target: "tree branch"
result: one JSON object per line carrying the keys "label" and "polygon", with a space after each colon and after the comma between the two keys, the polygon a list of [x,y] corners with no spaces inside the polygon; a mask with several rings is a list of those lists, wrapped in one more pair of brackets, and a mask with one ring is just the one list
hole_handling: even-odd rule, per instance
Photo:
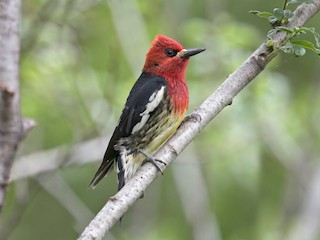
{"label": "tree branch", "polygon": [[109,134],[106,136],[89,140],[79,143],[69,148],[68,146],[60,146],[49,150],[41,151],[24,156],[17,159],[14,163],[11,171],[10,182],[18,180],[29,177],[34,177],[40,174],[45,173],[56,170],[64,166],[69,166],[80,165],[100,160],[100,159],[104,152],[104,148],[106,144],[106,140],[112,136]]}
{"label": "tree branch", "polygon": [[[278,51],[269,48],[262,44],[247,60],[226,79],[214,93],[210,96],[193,112],[186,119],[176,132],[159,151],[158,150],[154,157],[164,161],[168,164],[164,168],[169,165],[208,123],[224,108],[232,103],[232,99],[262,71],[268,63],[277,55]],[[155,168],[150,164],[145,164],[129,182],[116,195],[111,198],[87,227],[79,238],[81,240],[102,239],[104,235],[120,218],[141,196],[147,188],[159,174]],[[314,0],[314,4],[303,4],[297,8],[286,27],[292,27],[294,26],[301,27],[320,10],[320,0]],[[280,46],[287,35],[283,32],[278,32],[273,39],[276,46]]]}
{"label": "tree branch", "polygon": [[4,201],[9,178],[9,175],[12,163],[18,144],[22,140],[23,127],[20,114],[19,93],[19,44],[20,0],[0,0],[0,80],[0,214],[2,209]]}

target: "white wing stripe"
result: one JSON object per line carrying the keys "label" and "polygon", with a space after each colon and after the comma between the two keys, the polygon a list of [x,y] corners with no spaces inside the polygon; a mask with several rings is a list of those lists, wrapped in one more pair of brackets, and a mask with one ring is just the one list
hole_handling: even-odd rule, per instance
{"label": "white wing stripe", "polygon": [[148,120],[150,116],[150,113],[154,111],[157,106],[159,105],[163,98],[164,94],[165,86],[162,86],[160,90],[156,92],[153,93],[149,98],[149,102],[147,103],[145,111],[140,114],[141,118],[140,122],[137,123],[133,128],[131,134],[132,134],[138,131],[145,125]]}

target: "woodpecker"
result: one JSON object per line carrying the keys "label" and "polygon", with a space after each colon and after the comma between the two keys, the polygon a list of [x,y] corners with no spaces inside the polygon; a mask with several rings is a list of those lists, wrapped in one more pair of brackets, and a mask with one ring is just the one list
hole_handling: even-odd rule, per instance
{"label": "woodpecker", "polygon": [[148,161],[153,163],[158,170],[161,170],[156,161],[152,155],[175,131],[181,123],[188,108],[189,97],[187,84],[185,76],[188,62],[190,57],[204,51],[204,48],[198,48],[184,49],[182,45],[176,41],[168,37],[161,35],[157,35],[151,44],[151,47],[147,53],[145,63],[142,72],[140,76],[133,86],[127,99],[118,123],[114,131],[104,155],[103,160],[93,179],[89,185],[94,188],[115,166],[117,171],[118,183],[118,192],[125,184],[136,172],[143,163]]}

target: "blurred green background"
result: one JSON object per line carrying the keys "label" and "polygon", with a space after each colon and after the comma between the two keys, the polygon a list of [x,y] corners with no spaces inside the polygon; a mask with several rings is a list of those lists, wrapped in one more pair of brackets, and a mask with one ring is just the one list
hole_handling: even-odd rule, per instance
{"label": "blurred green background", "polygon": [[[190,112],[204,101],[223,81],[236,68],[263,42],[270,27],[266,21],[248,13],[252,10],[272,11],[274,7],[282,7],[283,1],[189,0],[160,0],[154,1],[132,0],[65,0],[23,0],[22,4],[21,41],[21,99],[23,116],[37,120],[37,125],[20,147],[12,172],[12,179],[0,224],[0,239],[16,240],[25,239],[76,239],[93,217],[116,191],[116,180],[114,172],[93,191],[87,187],[99,164],[110,136],[116,124],[129,90],[139,75],[143,65],[145,55],[154,36],[159,33],[172,37],[187,47],[204,47],[208,50],[190,60],[187,75],[190,93]],[[121,225],[116,225],[104,239],[192,240],[239,240],[320,239],[320,168],[319,164],[320,146],[320,58],[309,51],[306,56],[299,58],[281,54],[269,64],[268,68],[234,99],[233,104],[220,113],[166,171],[164,176],[158,178],[145,194],[124,217]],[[320,15],[309,21],[308,26],[320,27]]]}

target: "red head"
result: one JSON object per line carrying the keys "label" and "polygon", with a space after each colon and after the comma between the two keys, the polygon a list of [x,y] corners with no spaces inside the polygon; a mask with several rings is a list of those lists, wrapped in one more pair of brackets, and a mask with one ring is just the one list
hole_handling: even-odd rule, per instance
{"label": "red head", "polygon": [[186,68],[189,60],[189,57],[199,53],[206,50],[202,48],[194,49],[184,49],[182,45],[176,41],[168,37],[161,35],[157,35],[153,41],[151,45],[152,45],[147,54],[146,59],[143,70],[145,72],[153,73],[153,74],[165,77],[171,77],[175,78],[184,79],[185,75]]}
{"label": "red head", "polygon": [[166,80],[171,101],[174,107],[175,113],[181,116],[184,115],[188,107],[188,91],[187,84],[185,78],[185,74],[187,65],[190,57],[199,53],[206,50],[202,48],[184,49],[182,45],[176,41],[168,37],[161,35],[157,35],[153,41],[151,45],[152,45],[147,54],[143,72],[148,72],[165,78]]}

